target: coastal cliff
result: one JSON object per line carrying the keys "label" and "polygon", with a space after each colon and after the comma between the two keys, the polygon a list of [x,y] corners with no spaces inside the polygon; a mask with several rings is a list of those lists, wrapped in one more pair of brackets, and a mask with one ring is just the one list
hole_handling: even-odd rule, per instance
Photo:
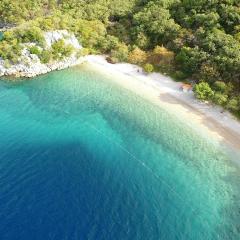
{"label": "coastal cliff", "polygon": [[[54,30],[56,31],[51,31],[43,33],[45,45],[43,46],[38,46],[35,42],[27,43],[21,43],[21,55],[18,60],[18,61],[14,63],[4,59],[0,57],[0,76],[30,77],[32,77],[50,72],[50,71],[63,69],[78,64],[82,62],[82,60],[79,56],[79,52],[82,48],[74,34],[70,33],[65,30]],[[59,58],[46,63],[43,62],[37,53],[32,53],[34,52],[30,50],[34,48],[40,53],[45,50],[49,50],[55,44],[61,40],[63,44],[71,48],[71,53],[67,56],[63,56]]]}

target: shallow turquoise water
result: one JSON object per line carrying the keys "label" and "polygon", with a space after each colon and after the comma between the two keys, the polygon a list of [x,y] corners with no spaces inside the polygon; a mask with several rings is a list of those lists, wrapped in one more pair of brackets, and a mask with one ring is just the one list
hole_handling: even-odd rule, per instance
{"label": "shallow turquoise water", "polygon": [[232,160],[238,160],[238,152],[232,159],[222,143],[218,144],[208,137],[204,138],[173,115],[112,82],[109,78],[85,65],[80,67],[52,73],[36,78],[31,81],[13,82],[0,82],[0,231],[1,239],[140,239],[240,239],[240,169]]}

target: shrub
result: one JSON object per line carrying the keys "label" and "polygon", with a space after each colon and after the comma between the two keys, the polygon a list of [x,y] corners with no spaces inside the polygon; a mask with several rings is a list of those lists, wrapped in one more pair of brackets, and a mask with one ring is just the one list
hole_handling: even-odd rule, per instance
{"label": "shrub", "polygon": [[223,94],[220,92],[215,92],[212,99],[215,104],[220,105],[225,105],[228,99],[228,96],[227,95]]}
{"label": "shrub", "polygon": [[101,43],[98,44],[98,47],[104,52],[109,53],[110,51],[118,46],[119,42],[118,38],[115,37],[110,35],[105,36],[107,37],[102,37],[102,39]]}
{"label": "shrub", "polygon": [[147,64],[144,65],[144,70],[146,73],[150,73],[153,72],[154,68],[152,64],[147,63]]}
{"label": "shrub", "polygon": [[230,82],[229,81],[226,85],[226,93],[228,94],[232,94],[230,93],[234,92],[235,88],[233,84]]}
{"label": "shrub", "polygon": [[11,58],[12,63],[15,64],[19,62],[19,56],[15,55],[14,53]]}
{"label": "shrub", "polygon": [[[197,47],[194,48],[183,46],[180,51],[177,55],[175,59],[176,59],[176,63],[181,67],[181,70],[190,76],[191,75],[199,71],[201,66],[202,62],[206,61],[209,56],[208,55],[206,52],[202,51]],[[208,80],[207,78],[206,82]],[[205,78],[200,78],[203,79]]]}
{"label": "shrub", "polygon": [[22,42],[26,43],[33,42],[37,43],[41,45],[44,45],[45,43],[45,39],[42,31],[39,27],[33,26],[26,28],[18,29],[16,33],[20,39],[18,39]]}
{"label": "shrub", "polygon": [[239,32],[234,35],[236,36],[234,36],[236,40],[240,42],[240,32]]}
{"label": "shrub", "polygon": [[4,67],[6,68],[10,68],[11,66],[10,62],[7,58],[4,62]]}
{"label": "shrub", "polygon": [[50,62],[52,58],[52,52],[49,50],[43,50],[40,55],[39,58],[40,56],[40,61],[45,64]]}
{"label": "shrub", "polygon": [[[114,22],[114,24],[110,24],[110,26],[108,28],[108,34],[110,34],[117,37],[121,42],[124,42],[129,44],[131,42],[130,38],[130,34],[128,30],[128,24],[130,24],[127,19],[123,20],[118,21]],[[114,1],[116,2],[116,0]],[[117,0],[118,1],[120,0]]]}
{"label": "shrub", "polygon": [[14,39],[15,37],[15,35],[13,31],[9,30],[7,31],[5,31],[3,35],[3,39],[7,41],[10,41]]}
{"label": "shrub", "polygon": [[55,59],[63,59],[64,57],[68,57],[72,54],[73,50],[73,47],[71,45],[67,44],[66,45],[63,39],[61,39],[53,43],[51,47],[52,47],[52,52],[54,60]]}
{"label": "shrub", "polygon": [[183,72],[181,71],[177,71],[175,72],[173,77],[178,80],[183,80],[187,78],[187,75]]}
{"label": "shrub", "polygon": [[228,110],[235,112],[239,110],[240,108],[240,102],[235,98],[231,99],[230,99],[227,104],[226,107]]}
{"label": "shrub", "polygon": [[32,46],[32,48],[31,46],[29,50],[31,54],[34,54],[40,56],[41,52],[39,48],[40,47],[34,46]]}
{"label": "shrub", "polygon": [[106,33],[107,33],[106,29],[103,23],[99,21],[95,20],[96,21],[90,21],[79,19],[77,20],[76,20],[72,28],[72,30],[77,37],[79,37],[79,39],[84,47],[91,49],[96,49],[102,46],[103,39],[106,37]]}
{"label": "shrub", "polygon": [[141,48],[145,49],[150,45],[150,41],[147,35],[141,32],[137,35],[136,42],[136,44]]}
{"label": "shrub", "polygon": [[88,55],[89,53],[89,49],[87,48],[83,48],[77,51],[77,56],[78,58],[84,56]]}
{"label": "shrub", "polygon": [[53,18],[45,18],[41,19],[41,28],[45,30],[46,31],[48,31],[54,29],[55,25],[54,27],[54,23],[52,19]]}
{"label": "shrub", "polygon": [[118,44],[116,48],[111,51],[111,58],[115,59],[116,61],[121,62],[127,61],[128,57],[128,47],[123,43],[119,43],[121,44]]}
{"label": "shrub", "polygon": [[164,65],[172,65],[174,60],[175,55],[174,52],[170,51],[164,47],[156,46],[153,51],[149,58],[149,61],[153,64],[157,66]]}
{"label": "shrub", "polygon": [[16,40],[12,40],[11,42],[8,42],[4,40],[0,42],[0,58],[1,56],[4,60],[8,59],[6,60],[12,61],[16,63],[21,55],[22,51],[22,47],[20,46]]}
{"label": "shrub", "polygon": [[227,88],[226,84],[224,82],[220,81],[215,81],[217,82],[214,82],[213,86],[214,90],[218,91],[222,93],[226,92]]}
{"label": "shrub", "polygon": [[65,46],[62,52],[62,56],[67,57],[71,56],[72,52],[73,54],[74,49],[72,45],[65,45]]}
{"label": "shrub", "polygon": [[208,83],[204,82],[202,82],[200,83],[195,85],[194,90],[195,96],[200,100],[207,100],[211,99],[214,94],[213,90],[211,88]]}
{"label": "shrub", "polygon": [[129,62],[135,64],[141,64],[145,62],[147,58],[147,55],[145,51],[143,51],[139,48],[135,48],[134,50],[130,52],[128,59]]}
{"label": "shrub", "polygon": [[201,66],[199,72],[198,80],[199,79],[203,79],[207,82],[212,83],[215,81],[217,80],[215,79],[220,79],[220,74],[217,69],[217,66],[215,64],[208,62],[204,62]]}

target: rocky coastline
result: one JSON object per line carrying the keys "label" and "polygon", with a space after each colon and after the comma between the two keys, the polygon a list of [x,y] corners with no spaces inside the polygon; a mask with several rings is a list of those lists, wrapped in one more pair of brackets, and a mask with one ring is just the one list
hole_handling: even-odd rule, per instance
{"label": "rocky coastline", "polygon": [[84,60],[84,58],[78,56],[78,51],[82,49],[82,47],[79,43],[76,37],[71,33],[65,30],[55,30],[57,31],[46,32],[44,35],[46,43],[46,48],[50,48],[53,43],[61,39],[63,39],[65,43],[71,45],[74,49],[73,53],[68,57],[66,57],[60,60],[53,61],[49,63],[42,63],[39,57],[35,54],[30,54],[29,47],[36,45],[33,43],[24,44],[23,47],[22,54],[17,64],[9,63],[4,60],[0,58],[0,77],[5,76],[24,77],[29,78],[34,77],[38,75],[44,74],[55,70],[59,70],[63,69],[82,63]]}

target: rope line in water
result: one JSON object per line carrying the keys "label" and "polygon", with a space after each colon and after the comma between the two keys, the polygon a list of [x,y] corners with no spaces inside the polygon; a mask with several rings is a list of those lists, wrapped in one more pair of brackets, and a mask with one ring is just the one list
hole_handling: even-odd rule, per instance
{"label": "rope line in water", "polygon": [[[178,199],[179,199],[183,202],[185,207],[187,206],[189,207],[192,214],[189,215],[189,217],[187,217],[186,222],[190,223],[191,222],[190,218],[191,216],[193,217],[195,216],[201,220],[201,226],[203,222],[204,222],[201,216],[197,212],[198,210],[193,208],[190,203],[186,202],[178,192],[173,188],[164,180],[158,175],[148,166],[142,161],[127,149],[119,143],[115,141],[112,137],[107,135],[101,131],[94,125],[88,122],[90,121],[86,120],[85,121],[82,117],[83,123],[84,124],[86,124],[96,132],[101,135],[109,141],[115,144],[116,145],[126,153],[140,165],[148,171],[154,178],[158,180],[168,188],[172,193],[176,195]],[[89,95],[95,91],[89,91],[82,97],[85,97]],[[168,226],[172,228],[172,226],[169,226],[171,225],[167,223]],[[108,89],[111,91],[112,87]],[[166,223],[167,222],[163,223],[166,224]]]}
{"label": "rope line in water", "polygon": [[[94,125],[90,123],[87,120],[82,123],[86,124],[96,132],[98,133],[116,145],[125,152],[139,164],[143,167],[149,172],[158,180],[162,183],[173,193],[184,203],[184,205],[189,207],[193,215],[194,215],[200,219],[202,224],[203,219],[202,219],[200,215],[197,214],[197,209],[195,209],[188,203],[183,199],[181,195],[177,192],[164,180],[158,175],[149,167],[142,161],[138,158],[132,153],[125,148],[125,147],[118,143],[111,137],[105,134],[94,126]],[[188,219],[192,216],[190,214],[189,216],[186,220],[186,222],[190,222],[190,219]],[[173,227],[168,224],[167,225],[171,227]],[[163,223],[166,224],[166,223],[167,222]]]}

